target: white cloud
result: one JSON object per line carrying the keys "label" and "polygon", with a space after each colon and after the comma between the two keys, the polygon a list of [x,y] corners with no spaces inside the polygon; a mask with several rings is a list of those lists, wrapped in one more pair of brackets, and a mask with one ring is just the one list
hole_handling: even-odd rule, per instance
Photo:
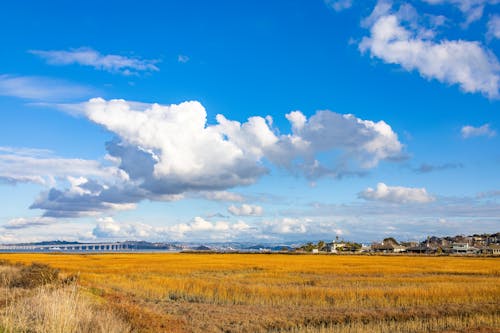
{"label": "white cloud", "polygon": [[161,226],[154,226],[136,222],[130,223],[119,222],[110,217],[97,219],[97,223],[92,232],[93,236],[99,239],[142,239],[146,240],[203,241],[216,241],[220,242],[235,241],[253,241],[264,240],[269,241],[304,240],[306,236],[312,239],[332,239],[337,235],[345,235],[346,231],[338,226],[336,222],[305,218],[297,218],[285,217],[264,221],[250,225],[240,220],[235,222],[221,221],[209,221],[201,217],[195,217],[190,222]]}
{"label": "white cloud", "polygon": [[91,231],[93,235],[98,238],[111,239],[118,239],[141,240],[157,238],[158,234],[164,234],[164,230],[160,228],[155,228],[149,225],[141,223],[123,223],[117,222],[111,217],[98,218],[95,228]]}
{"label": "white cloud", "polygon": [[15,154],[19,156],[23,156],[40,157],[49,156],[53,154],[53,151],[46,149],[20,147],[0,146],[0,153],[8,153]]}
{"label": "white cloud", "polygon": [[179,54],[177,58],[177,61],[180,63],[186,63],[191,59],[188,56]]}
{"label": "white cloud", "polygon": [[[286,115],[292,125],[292,134],[280,136],[276,144],[268,148],[267,157],[276,164],[301,170],[307,177],[314,178],[325,175],[337,177],[353,173],[362,173],[358,170],[374,168],[381,160],[396,160],[404,158],[403,147],[399,140],[397,135],[388,124],[383,121],[375,122],[358,118],[351,114],[340,114],[329,111],[319,111],[308,119],[299,111],[295,111]],[[335,165],[324,165],[317,159],[317,155],[326,152],[338,152],[340,156]]]}
{"label": "white cloud", "polygon": [[170,238],[173,239],[207,240],[222,240],[227,241],[237,239],[251,232],[251,227],[243,221],[232,223],[224,221],[211,222],[199,217],[195,217],[191,222],[178,224],[166,228],[166,229]]}
{"label": "white cloud", "polygon": [[57,65],[65,65],[78,64],[84,66],[89,66],[99,70],[107,71],[113,73],[120,73],[126,75],[138,74],[136,72],[153,71],[159,71],[158,67],[155,64],[159,61],[155,60],[142,59],[135,57],[128,57],[110,54],[104,55],[90,48],[80,48],[76,49],[72,49],[68,51],[64,50],[52,50],[48,51],[42,50],[32,50],[29,52],[46,60],[48,64]]}
{"label": "white cloud", "polygon": [[302,218],[284,217],[272,220],[265,220],[259,228],[260,237],[262,238],[267,235],[269,239],[276,240],[303,240],[307,237],[309,239],[319,239],[328,240],[346,233],[346,231],[339,227],[337,223],[333,221],[331,216],[326,220],[306,217]]}
{"label": "white cloud", "polygon": [[107,179],[126,177],[126,174],[115,167],[111,166],[104,166],[97,161],[91,160],[63,158],[52,156],[50,151],[27,148],[0,147],[0,180],[11,183],[24,182],[30,182],[45,185],[49,185],[54,184],[57,178],[65,179],[69,176],[80,177],[80,176],[104,178]]}
{"label": "white cloud", "polygon": [[[294,111],[286,116],[292,123],[292,133],[278,135],[279,130],[271,126],[272,120],[256,116],[243,123],[226,119],[223,115],[216,115],[217,124],[207,125],[206,111],[200,103],[194,101],[168,106],[97,98],[80,105],[66,105],[73,113],[78,112],[117,135],[116,139],[106,144],[107,154],[106,160],[117,165],[109,169],[118,175],[112,183],[103,177],[80,174],[66,170],[68,174],[81,182],[64,189],[54,188],[41,194],[31,207],[45,210],[44,216],[82,216],[117,208],[125,209],[144,199],[157,200],[177,200],[185,195],[198,195],[213,200],[242,201],[242,197],[225,191],[231,188],[255,183],[261,176],[269,172],[263,163],[268,162],[312,178],[328,175],[335,177],[351,174],[357,174],[374,167],[382,160],[394,160],[402,157],[403,146],[389,125],[382,121],[375,122],[361,119],[349,114],[343,115],[328,111],[320,111],[308,118],[299,111]],[[331,154],[335,156],[325,165],[317,159],[318,154]],[[42,163],[44,159],[34,159],[31,164]],[[15,174],[14,167],[8,173]]]}
{"label": "white cloud", "polygon": [[309,221],[305,220],[306,221],[299,219],[286,217],[281,219],[272,221],[266,221],[264,224],[268,229],[269,232],[277,234],[304,234],[308,231],[308,227]]}
{"label": "white cloud", "polygon": [[353,6],[353,0],[324,0],[326,4],[338,12],[343,10],[348,9]]}
{"label": "white cloud", "polygon": [[0,243],[7,244],[11,244],[29,242],[35,242],[53,240],[78,241],[92,241],[95,237],[91,235],[91,230],[85,222],[77,223],[73,223],[67,220],[63,220],[44,217],[22,217],[10,219],[7,223],[0,225]]}
{"label": "white cloud", "polygon": [[[277,136],[265,118],[257,116],[249,118],[245,123],[229,120],[220,114],[216,117],[218,125],[207,125],[206,112],[199,102],[187,102],[176,105],[164,106],[156,104],[148,105],[118,100],[91,99],[84,107],[86,116],[91,120],[102,125],[119,136],[122,142],[108,146],[109,155],[121,158],[122,168],[134,178],[135,174],[151,169],[153,178],[170,184],[172,192],[182,190],[212,190],[250,184],[267,171],[261,164],[262,159],[268,159],[278,165],[290,167],[299,160],[300,168],[311,176],[317,176],[326,170],[315,158],[316,154],[334,151],[344,153],[341,161],[333,168],[338,173],[350,171],[357,164],[363,169],[375,167],[381,160],[401,158],[403,147],[389,125],[382,121],[376,122],[361,119],[349,114],[343,115],[328,111],[320,111],[308,119],[298,110],[287,115],[293,126],[293,134]],[[141,171],[130,169],[140,167]],[[141,174],[146,180],[148,175]]]}
{"label": "white cloud", "polygon": [[[391,4],[383,0],[376,6],[371,16],[365,20],[365,25],[370,26],[370,37],[364,37],[359,45],[359,49],[363,52],[369,51],[372,57],[380,58],[387,63],[398,64],[408,71],[417,70],[423,78],[436,79],[441,82],[452,84],[458,84],[463,91],[472,93],[479,92],[491,98],[499,97],[500,75],[500,63],[494,54],[476,41],[454,40],[435,40],[434,32],[415,23],[415,18],[404,17],[403,12],[391,13]],[[406,19],[407,26],[403,24]]]}
{"label": "white cloud", "polygon": [[40,101],[60,101],[84,98],[89,97],[94,91],[90,88],[65,81],[42,77],[32,76],[21,76],[5,75],[0,75],[0,95]]}
{"label": "white cloud", "polygon": [[[135,203],[146,197],[128,177],[126,173],[113,165],[103,165],[99,161],[91,160],[64,158],[53,156],[51,151],[27,148],[0,147],[0,182],[9,184],[24,183],[33,183],[53,188],[43,191],[30,207],[34,209],[44,209],[44,217],[73,217],[95,215],[102,211],[131,209],[135,208]],[[56,188],[66,185],[65,189]]]}
{"label": "white cloud", "polygon": [[500,39],[500,15],[494,15],[489,19],[488,24],[488,30],[487,35],[489,38],[493,38]]}
{"label": "white cloud", "polygon": [[236,186],[254,183],[259,176],[267,171],[259,163],[262,154],[254,153],[263,130],[273,135],[267,127],[259,127],[247,122],[249,129],[255,131],[249,134],[249,139],[255,139],[256,144],[246,146],[232,140],[226,140],[219,126],[206,126],[206,111],[199,102],[187,102],[176,105],[164,106],[156,104],[148,105],[145,110],[136,110],[137,105],[121,100],[106,101],[101,99],[92,99],[85,107],[85,114],[91,120],[105,127],[119,136],[122,141],[108,144],[108,154],[121,158],[121,167],[134,179],[143,178],[149,190],[156,193],[174,194],[192,190],[220,190]]}
{"label": "white cloud", "polygon": [[[64,218],[71,217],[94,216],[99,215],[103,212],[109,211],[126,210],[135,209],[137,202],[147,198],[147,194],[142,191],[136,184],[124,180],[113,184],[110,180],[103,181],[89,180],[85,179],[73,181],[68,179],[71,184],[69,188],[61,189],[55,188],[42,192],[30,207],[32,209],[40,209],[44,210],[43,216],[48,217],[57,217]],[[172,198],[155,198],[158,200],[172,200]]]}
{"label": "white cloud", "polygon": [[239,194],[233,192],[225,191],[210,191],[206,192],[200,192],[201,196],[209,200],[218,201],[237,202],[241,202],[245,200],[243,196]]}
{"label": "white cloud", "polygon": [[45,226],[53,224],[57,222],[57,220],[53,218],[45,217],[32,217],[26,218],[23,217],[19,218],[10,219],[3,227],[5,229],[23,229],[27,228]]}
{"label": "white cloud", "polygon": [[431,202],[435,200],[435,198],[428,194],[425,188],[415,188],[396,186],[388,186],[383,183],[378,183],[376,189],[368,188],[360,193],[359,192],[359,197],[368,200],[384,201],[386,202],[402,204],[409,203],[427,203]]}
{"label": "white cloud", "polygon": [[463,126],[461,129],[461,134],[464,139],[481,136],[490,137],[490,138],[496,136],[496,131],[490,128],[490,124],[484,124],[484,125],[477,127],[476,127],[469,125]]}
{"label": "white cloud", "polygon": [[500,190],[493,190],[491,191],[481,192],[476,195],[477,198],[481,199],[485,198],[489,198],[500,197]]}
{"label": "white cloud", "polygon": [[285,116],[292,126],[292,130],[299,131],[303,129],[307,121],[307,118],[299,111],[293,111],[289,113],[285,115]]}
{"label": "white cloud", "polygon": [[232,215],[241,216],[261,216],[263,213],[263,209],[261,206],[255,205],[241,204],[243,205],[239,206],[232,205],[228,208],[228,212],[232,214]]}
{"label": "white cloud", "polygon": [[453,169],[463,168],[463,164],[459,163],[450,163],[438,164],[434,164],[422,163],[418,168],[414,168],[413,170],[414,172],[424,174],[422,173],[427,173],[446,170]]}
{"label": "white cloud", "polygon": [[463,13],[466,18],[466,21],[464,27],[473,22],[479,20],[483,16],[483,12],[486,5],[490,4],[492,5],[500,3],[500,0],[422,0],[425,2],[432,5],[438,5],[449,4],[455,6]]}

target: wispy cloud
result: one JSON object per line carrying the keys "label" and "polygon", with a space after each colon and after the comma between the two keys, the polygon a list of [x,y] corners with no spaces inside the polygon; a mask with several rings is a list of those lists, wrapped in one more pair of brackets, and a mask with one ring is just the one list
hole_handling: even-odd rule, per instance
{"label": "wispy cloud", "polygon": [[73,158],[64,158],[53,156],[50,151],[37,149],[8,147],[2,146],[0,149],[0,180],[10,183],[16,183],[29,182],[44,185],[50,185],[56,183],[56,178],[65,179],[69,176],[78,177],[82,176],[91,177],[106,178],[106,179],[123,177],[123,173],[113,166],[103,166],[99,161]]}
{"label": "wispy cloud", "polygon": [[241,202],[245,200],[245,198],[241,195],[237,193],[226,191],[209,191],[205,192],[200,192],[200,196],[208,200],[218,201],[237,202]]}
{"label": "wispy cloud", "polygon": [[353,4],[353,0],[324,0],[326,5],[327,5],[333,9],[338,12],[349,8],[352,7]]}
{"label": "wispy cloud", "polygon": [[481,192],[477,194],[477,198],[489,198],[500,197],[500,190],[493,190],[491,191]]}
{"label": "wispy cloud", "polygon": [[129,57],[112,54],[102,54],[99,52],[90,48],[76,48],[78,49],[62,50],[30,50],[29,52],[44,59],[48,64],[55,65],[67,65],[76,64],[84,66],[89,66],[99,70],[126,75],[133,75],[139,72],[145,72],[160,71],[156,64],[159,60],[143,59],[136,57]]}
{"label": "wispy cloud", "polygon": [[428,173],[437,171],[441,171],[451,169],[463,168],[463,164],[459,163],[454,163],[434,164],[422,163],[419,167],[412,169],[417,173]]}
{"label": "wispy cloud", "polygon": [[493,38],[500,39],[500,15],[494,15],[489,19],[488,24],[488,28],[487,37],[489,38]]}
{"label": "wispy cloud", "polygon": [[186,55],[179,54],[177,58],[177,61],[180,63],[187,63],[190,59],[190,57]]}
{"label": "wispy cloud", "polygon": [[47,226],[56,223],[57,221],[56,219],[47,217],[34,217],[26,218],[23,217],[19,218],[15,218],[8,221],[3,227],[6,229],[23,229],[42,226]]}
{"label": "wispy cloud", "polygon": [[474,137],[478,137],[482,136],[491,138],[497,135],[496,131],[490,128],[490,124],[484,124],[484,125],[477,127],[476,127],[469,125],[463,126],[461,129],[461,134],[464,139],[466,139]]}
{"label": "wispy cloud", "polygon": [[0,95],[39,101],[45,101],[49,102],[64,101],[87,98],[95,93],[95,90],[91,88],[66,81],[43,77],[31,76],[23,76],[5,75],[0,75]]}
{"label": "wispy cloud", "polygon": [[462,12],[466,19],[465,24],[464,22],[463,27],[467,27],[471,23],[480,19],[483,15],[484,9],[486,5],[491,4],[496,4],[500,2],[500,1],[496,0],[423,0],[432,5],[440,5],[449,4],[455,6]]}

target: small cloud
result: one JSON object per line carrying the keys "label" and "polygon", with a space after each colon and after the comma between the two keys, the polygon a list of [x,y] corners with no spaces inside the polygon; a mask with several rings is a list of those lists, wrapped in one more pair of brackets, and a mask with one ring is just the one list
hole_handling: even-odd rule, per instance
{"label": "small cloud", "polygon": [[489,38],[493,38],[500,39],[500,15],[494,15],[489,19],[488,24],[488,28],[487,37]]}
{"label": "small cloud", "polygon": [[190,59],[191,58],[185,55],[179,54],[177,58],[177,61],[180,63],[187,63]]}
{"label": "small cloud", "polygon": [[121,223],[117,222],[111,217],[104,217],[98,219],[95,227],[92,232],[92,235],[98,238],[111,239],[144,239],[153,237],[157,234],[162,232],[162,230],[152,227],[152,226],[140,223]]}
{"label": "small cloud", "polygon": [[229,212],[234,215],[239,216],[261,216],[263,212],[263,208],[262,207],[257,205],[252,205],[244,204],[240,206],[231,205],[228,209]]}
{"label": "small cloud", "polygon": [[463,126],[461,129],[461,134],[464,139],[481,136],[490,137],[490,138],[496,136],[496,131],[490,128],[490,124],[485,124],[479,127],[475,127],[470,125]]}
{"label": "small cloud", "polygon": [[201,192],[201,196],[209,200],[218,201],[239,202],[240,202],[244,201],[244,197],[239,194],[233,192],[225,191],[208,191],[204,192]]}
{"label": "small cloud", "polygon": [[431,5],[442,5],[449,4],[455,6],[462,12],[465,17],[466,21],[462,25],[463,28],[466,28],[471,23],[480,19],[483,15],[484,9],[487,4],[495,4],[497,0],[422,0]]}
{"label": "small cloud", "polygon": [[435,198],[428,194],[425,188],[415,188],[396,186],[388,186],[383,183],[378,183],[376,189],[370,188],[370,187],[363,191],[358,194],[359,197],[366,200],[377,201],[381,201],[400,204],[413,203],[427,203],[431,202],[435,200]]}
{"label": "small cloud", "polygon": [[24,229],[32,227],[42,226],[46,226],[52,224],[53,224],[58,221],[57,220],[53,218],[47,217],[32,217],[28,218],[15,218],[8,221],[6,225],[3,226],[4,229]]}
{"label": "small cloud", "polygon": [[66,81],[43,77],[31,76],[23,76],[5,75],[0,75],[0,95],[40,101],[61,101],[88,97],[96,92],[93,89]]}
{"label": "small cloud", "polygon": [[227,216],[221,213],[217,212],[217,213],[208,214],[206,217],[206,219],[220,218],[227,219],[230,217],[228,216]]}
{"label": "small cloud", "polygon": [[487,198],[500,197],[500,190],[495,190],[491,191],[483,192],[478,193],[476,197],[479,199]]}
{"label": "small cloud", "polygon": [[426,163],[422,163],[418,168],[414,168],[413,171],[417,173],[428,173],[436,171],[441,171],[451,169],[463,168],[463,164],[459,163],[448,163],[435,165]]}
{"label": "small cloud", "polygon": [[145,72],[160,71],[156,64],[158,60],[143,59],[136,57],[127,57],[119,55],[110,54],[106,55],[90,48],[76,48],[78,49],[62,50],[31,50],[28,52],[42,58],[49,64],[54,65],[68,65],[77,64],[83,66],[89,66],[95,69],[106,71],[112,73],[120,73],[127,76],[135,75],[139,72]]}
{"label": "small cloud", "polygon": [[325,0],[325,4],[333,9],[337,12],[343,11],[343,10],[351,8],[353,4],[353,0]]}

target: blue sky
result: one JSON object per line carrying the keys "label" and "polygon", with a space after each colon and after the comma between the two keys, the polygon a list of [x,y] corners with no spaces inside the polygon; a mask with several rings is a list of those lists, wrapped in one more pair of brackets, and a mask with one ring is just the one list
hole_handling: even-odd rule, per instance
{"label": "blue sky", "polygon": [[494,0],[336,1],[332,0],[262,1],[191,1],[93,2],[78,4],[59,1],[2,4],[0,15],[1,40],[0,103],[0,243],[56,239],[88,241],[134,239],[196,241],[241,241],[276,242],[342,238],[366,242],[390,236],[403,240],[419,240],[425,236],[498,231],[500,224],[500,157],[498,132],[500,128],[500,1]]}

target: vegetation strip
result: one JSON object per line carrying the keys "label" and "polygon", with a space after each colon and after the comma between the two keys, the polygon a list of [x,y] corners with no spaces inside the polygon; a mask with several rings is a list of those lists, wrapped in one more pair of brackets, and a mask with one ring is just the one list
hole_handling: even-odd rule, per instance
{"label": "vegetation strip", "polygon": [[[29,265],[34,262],[50,265],[50,270],[59,270],[57,280],[48,284],[62,290],[76,286],[81,299],[95,308],[104,309],[133,332],[381,332],[385,331],[398,332],[498,332],[500,313],[500,262],[497,258],[475,257],[346,256],[309,256],[230,254],[111,254],[93,255],[33,254],[4,254],[0,258]],[[9,290],[19,295],[11,304],[29,296],[33,289],[10,286]],[[24,270],[21,266],[1,266],[10,269]]]}

